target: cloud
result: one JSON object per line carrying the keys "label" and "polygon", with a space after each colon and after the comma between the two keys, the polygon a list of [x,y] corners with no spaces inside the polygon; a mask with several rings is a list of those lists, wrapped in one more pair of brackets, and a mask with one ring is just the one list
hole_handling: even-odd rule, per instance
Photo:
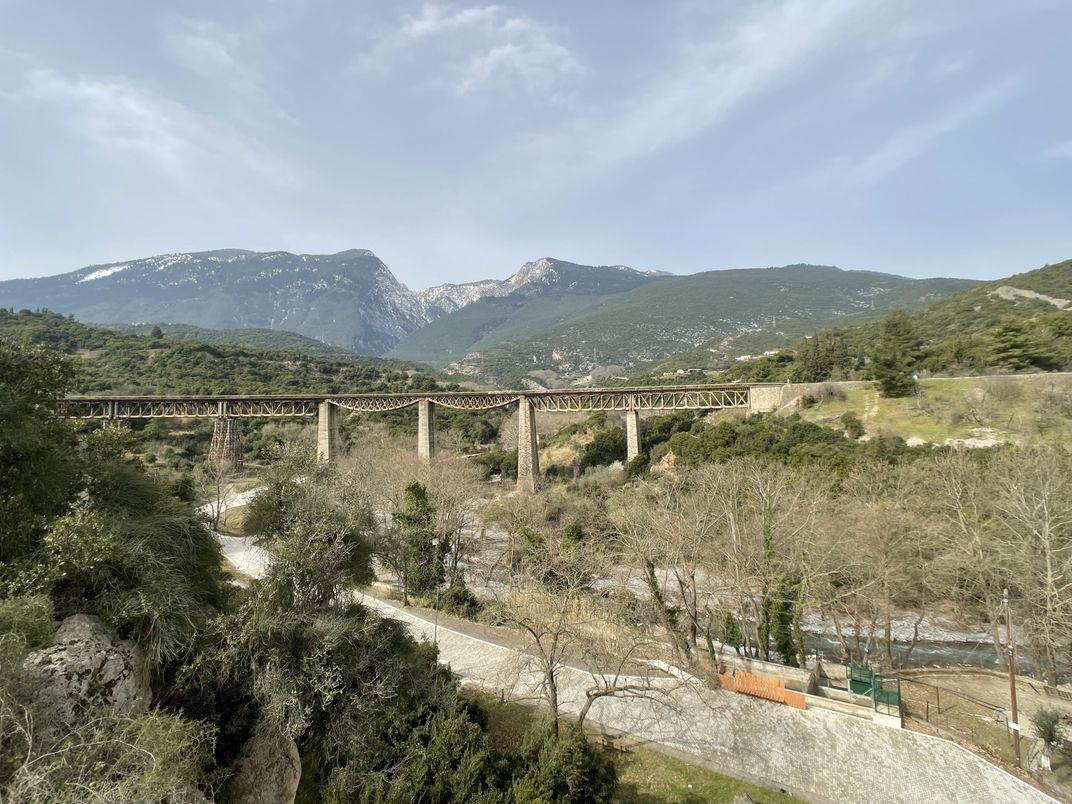
{"label": "cloud", "polygon": [[259,81],[255,72],[245,64],[238,54],[242,46],[242,37],[206,20],[178,20],[165,34],[165,43],[168,49],[182,65],[191,71],[206,78],[222,79],[234,88],[244,92],[259,90]]}
{"label": "cloud", "polygon": [[716,30],[707,33],[685,47],[676,63],[619,106],[581,120],[559,132],[532,145],[547,158],[596,169],[604,169],[675,146],[722,124],[739,108],[805,70],[847,26],[857,12],[874,4],[849,0],[780,0],[758,4],[746,4],[749,11]]}
{"label": "cloud", "polygon": [[1012,96],[1016,83],[1011,80],[1004,80],[982,88],[934,118],[902,128],[891,135],[869,154],[858,160],[841,160],[823,172],[829,177],[835,177],[847,184],[863,185],[875,183],[921,156],[940,139],[958,130],[1002,105]]}
{"label": "cloud", "polygon": [[519,80],[530,93],[552,97],[567,78],[584,73],[583,65],[568,48],[555,40],[556,29],[528,16],[511,13],[496,5],[456,9],[435,3],[426,3],[416,15],[403,16],[397,29],[380,38],[370,53],[361,63],[366,69],[373,69],[385,74],[401,62],[419,52],[434,50],[436,59],[445,62],[450,85],[456,94],[462,96],[484,89],[501,80]]}
{"label": "cloud", "polygon": [[1050,159],[1072,159],[1072,139],[1056,144],[1047,149],[1043,152],[1043,156]]}
{"label": "cloud", "polygon": [[102,80],[86,77],[70,77],[48,68],[37,67],[28,71],[19,94],[22,99],[52,106],[71,129],[107,156],[123,160],[136,159],[158,170],[177,183],[188,184],[199,178],[212,177],[221,171],[238,171],[273,185],[290,186],[301,181],[302,171],[296,164],[274,152],[264,144],[213,118],[197,113],[181,103],[120,80]]}

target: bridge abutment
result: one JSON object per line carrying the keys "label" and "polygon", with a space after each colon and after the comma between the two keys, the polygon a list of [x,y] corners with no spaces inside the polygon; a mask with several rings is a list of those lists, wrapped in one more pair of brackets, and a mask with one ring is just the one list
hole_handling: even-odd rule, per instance
{"label": "bridge abutment", "polygon": [[317,422],[317,461],[324,463],[332,463],[338,458],[338,451],[337,406],[328,401],[319,402]]}
{"label": "bridge abutment", "polygon": [[244,461],[240,424],[238,420],[234,418],[221,416],[214,419],[213,433],[209,451],[209,460],[213,462],[227,462],[236,470],[242,470]]}
{"label": "bridge abutment", "polygon": [[627,461],[631,461],[639,455],[640,451],[640,424],[639,411],[635,410],[626,411],[625,417],[627,442]]}
{"label": "bridge abutment", "polygon": [[418,400],[418,428],[417,445],[418,457],[426,463],[431,462],[435,455],[435,407],[431,400]]}
{"label": "bridge abutment", "polygon": [[767,412],[776,411],[780,405],[783,387],[779,385],[769,384],[765,385],[753,385],[748,388],[748,413]]}
{"label": "bridge abutment", "polygon": [[521,396],[519,400],[518,416],[518,475],[517,484],[519,489],[526,492],[535,493],[539,488],[539,460],[535,410],[531,400],[525,396]]}

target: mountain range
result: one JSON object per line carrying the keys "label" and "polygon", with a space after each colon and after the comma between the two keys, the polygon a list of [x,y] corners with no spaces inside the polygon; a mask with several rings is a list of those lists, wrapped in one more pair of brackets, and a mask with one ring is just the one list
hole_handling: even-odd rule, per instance
{"label": "mountain range", "polygon": [[501,382],[529,380],[550,385],[600,370],[613,372],[701,345],[729,355],[742,337],[775,347],[817,327],[874,318],[895,307],[912,309],[977,283],[961,279],[911,279],[887,274],[803,265],[764,269],[713,271],[683,277],[621,266],[586,266],[546,257],[526,264],[506,279],[441,285],[414,292],[401,283],[372,251],[354,249],[326,256],[231,249],[157,256],[88,267],[56,276],[0,282],[0,307],[45,308],[101,324],[180,324],[216,330],[286,330],[359,353],[397,357]]}

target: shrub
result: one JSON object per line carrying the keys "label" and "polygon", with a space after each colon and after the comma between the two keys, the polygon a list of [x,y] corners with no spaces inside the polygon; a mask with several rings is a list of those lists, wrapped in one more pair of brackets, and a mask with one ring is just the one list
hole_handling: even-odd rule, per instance
{"label": "shrub", "polygon": [[617,787],[617,772],[612,760],[588,741],[581,728],[574,723],[562,724],[557,738],[543,728],[536,730],[524,743],[519,754],[522,770],[521,775],[515,779],[512,791],[517,802],[564,804],[587,802],[602,804],[611,802]]}
{"label": "shrub", "polygon": [[840,417],[840,421],[847,435],[854,440],[858,439],[865,434],[865,427],[862,421],[853,411],[847,411]]}
{"label": "shrub", "polygon": [[0,633],[18,635],[28,648],[37,648],[49,644],[55,629],[52,601],[47,595],[38,594],[10,598],[0,600]]}
{"label": "shrub", "polygon": [[1041,707],[1030,715],[1030,721],[1037,736],[1050,746],[1057,746],[1063,741],[1063,726],[1060,712],[1054,708]]}
{"label": "shrub", "polygon": [[131,717],[113,716],[97,717],[65,733],[57,744],[30,747],[27,760],[14,769],[5,786],[6,800],[51,802],[55,804],[75,804],[89,800],[143,802],[166,800],[182,789],[189,790],[204,779],[204,769],[211,766],[215,736],[213,728],[201,722],[184,719],[176,715],[153,711]]}
{"label": "shrub", "polygon": [[464,583],[461,578],[452,579],[447,589],[440,594],[439,607],[444,612],[469,619],[474,619],[479,615],[483,605],[476,596]]}

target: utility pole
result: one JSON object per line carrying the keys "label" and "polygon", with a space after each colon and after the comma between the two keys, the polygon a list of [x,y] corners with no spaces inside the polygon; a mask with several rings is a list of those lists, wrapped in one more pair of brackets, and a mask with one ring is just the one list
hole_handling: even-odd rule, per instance
{"label": "utility pole", "polygon": [[1007,587],[1003,592],[1003,601],[1005,613],[1006,634],[1011,705],[1011,719],[1008,726],[1013,732],[1013,736],[1016,755],[1016,767],[1022,767],[1020,741],[1021,737],[1018,717],[1016,683],[1016,668],[1015,645],[1012,626],[1008,592]]}

